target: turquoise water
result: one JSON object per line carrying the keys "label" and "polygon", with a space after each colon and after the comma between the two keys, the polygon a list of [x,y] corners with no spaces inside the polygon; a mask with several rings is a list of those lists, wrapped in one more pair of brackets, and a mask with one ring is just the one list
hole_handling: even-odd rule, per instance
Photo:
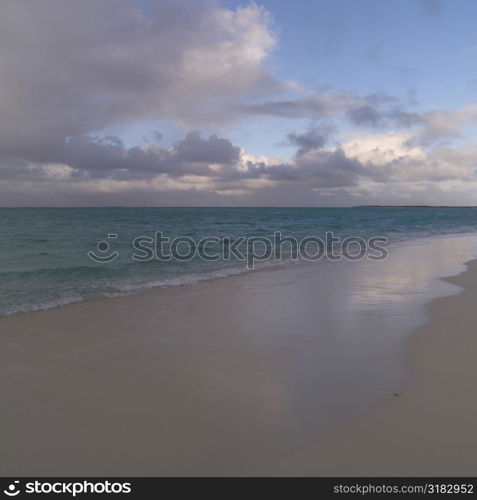
{"label": "turquoise water", "polygon": [[[387,237],[391,244],[429,236],[475,232],[477,228],[477,209],[464,208],[369,208],[0,208],[0,315],[47,308],[96,297],[132,293],[146,288],[181,285],[247,271],[246,264],[233,259],[208,262],[198,258],[187,261],[159,261],[154,259],[140,263],[131,259],[133,253],[132,240],[139,236],[153,237],[156,230],[168,237],[186,236],[195,240],[208,236],[236,238],[258,236],[272,237],[274,232],[280,231],[283,236],[294,236],[299,239],[309,236],[324,238],[327,231],[332,231],[338,237],[358,236],[367,239],[377,236]],[[95,249],[99,240],[110,242],[110,252],[116,251],[120,254],[114,261],[106,264],[94,262],[86,253]],[[117,234],[117,238],[108,238],[108,234]]]}

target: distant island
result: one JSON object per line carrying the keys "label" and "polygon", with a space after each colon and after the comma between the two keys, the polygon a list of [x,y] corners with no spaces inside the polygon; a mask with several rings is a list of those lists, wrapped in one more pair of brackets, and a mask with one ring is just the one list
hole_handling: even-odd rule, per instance
{"label": "distant island", "polygon": [[437,205],[356,205],[351,208],[464,208],[471,209],[477,208],[477,206],[457,206]]}

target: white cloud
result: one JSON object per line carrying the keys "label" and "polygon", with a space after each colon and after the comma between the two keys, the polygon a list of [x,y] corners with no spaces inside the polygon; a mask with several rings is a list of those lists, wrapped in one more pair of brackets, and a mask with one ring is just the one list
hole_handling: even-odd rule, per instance
{"label": "white cloud", "polygon": [[406,158],[416,160],[424,160],[426,155],[423,149],[418,146],[409,146],[408,143],[411,137],[411,133],[394,133],[390,133],[369,135],[365,136],[360,136],[343,143],[341,146],[347,155],[351,157],[356,158],[363,163],[371,162],[375,165],[384,165],[401,158]]}

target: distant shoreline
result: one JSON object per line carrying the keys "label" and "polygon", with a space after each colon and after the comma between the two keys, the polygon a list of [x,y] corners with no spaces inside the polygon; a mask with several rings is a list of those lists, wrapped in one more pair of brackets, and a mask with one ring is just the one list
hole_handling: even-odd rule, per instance
{"label": "distant shoreline", "polygon": [[[477,206],[455,206],[441,205],[443,206],[437,205],[356,205],[349,208],[436,208],[440,209],[447,208],[453,208],[473,209],[477,208]],[[332,206],[328,208],[333,208]]]}

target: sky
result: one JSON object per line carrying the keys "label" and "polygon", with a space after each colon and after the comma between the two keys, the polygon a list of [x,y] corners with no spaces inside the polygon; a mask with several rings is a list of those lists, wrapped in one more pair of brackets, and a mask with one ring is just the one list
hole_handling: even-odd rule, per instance
{"label": "sky", "polygon": [[347,206],[367,204],[422,205],[477,205],[477,2],[473,0],[266,0],[254,2],[227,0],[1,0],[0,5],[0,206]]}

